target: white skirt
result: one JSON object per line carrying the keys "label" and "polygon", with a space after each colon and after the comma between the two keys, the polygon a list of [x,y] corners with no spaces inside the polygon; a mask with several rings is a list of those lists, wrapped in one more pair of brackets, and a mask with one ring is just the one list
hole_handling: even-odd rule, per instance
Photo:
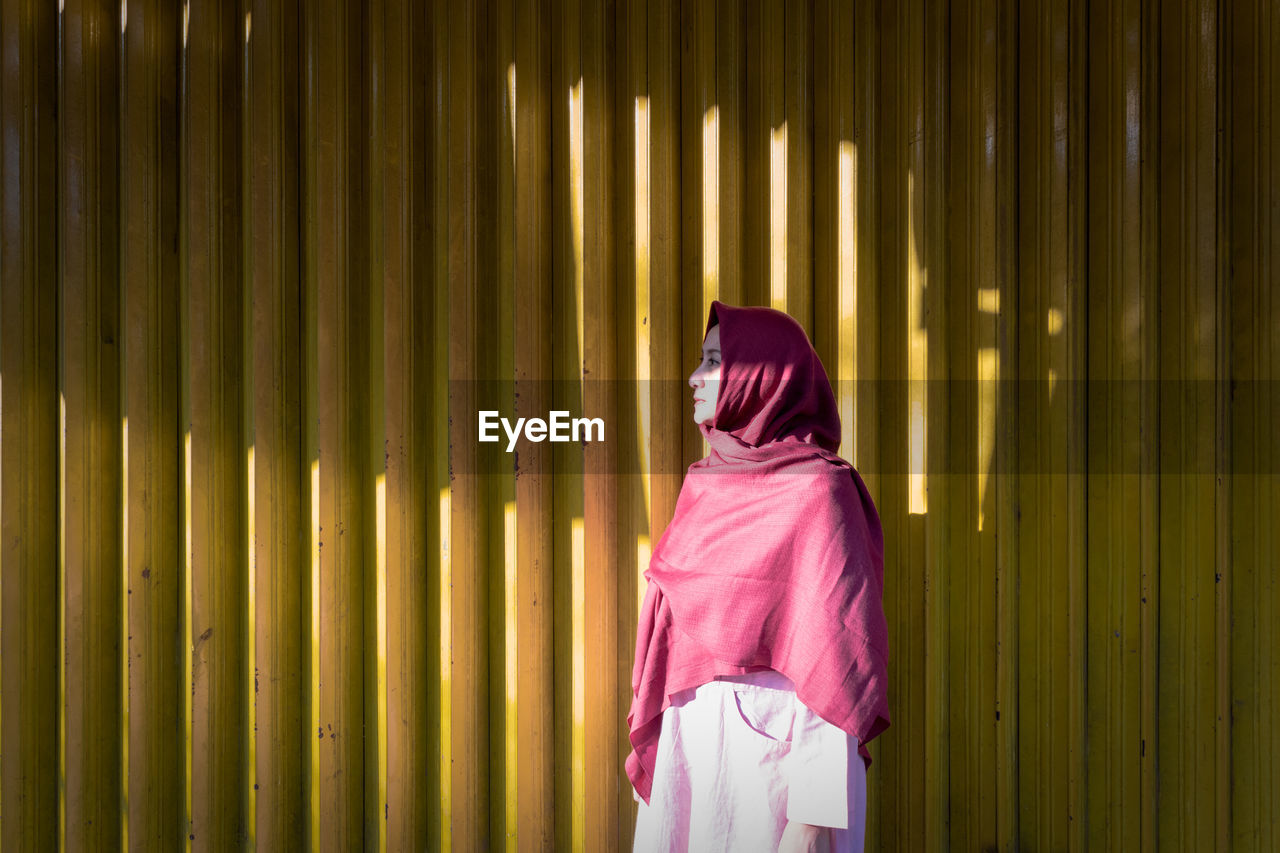
{"label": "white skirt", "polygon": [[740,676],[727,676],[673,696],[671,705],[663,714],[649,805],[632,792],[639,805],[633,850],[645,853],[776,852],[788,821],[831,827],[831,849],[840,853],[862,853],[865,833],[866,777],[857,739],[822,719],[796,698],[791,680],[771,670]]}

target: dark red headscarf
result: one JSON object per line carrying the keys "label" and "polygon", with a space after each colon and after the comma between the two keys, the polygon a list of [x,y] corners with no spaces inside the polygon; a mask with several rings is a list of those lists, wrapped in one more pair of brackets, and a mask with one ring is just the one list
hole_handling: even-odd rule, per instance
{"label": "dark red headscarf", "polygon": [[649,802],[661,719],[672,695],[722,676],[773,668],[793,680],[798,698],[823,718],[859,739],[864,760],[870,761],[864,745],[889,726],[887,695],[887,632],[882,602],[882,534],[876,509],[857,471],[837,454],[841,426],[831,388],[820,361],[799,324],[784,313],[767,308],[727,306],[717,301],[711,305],[707,328],[720,325],[721,379],[714,417],[699,427],[711,446],[708,456],[689,467],[672,519],[655,548],[646,575],[649,582],[639,621],[628,723],[633,750],[625,764],[636,791]]}

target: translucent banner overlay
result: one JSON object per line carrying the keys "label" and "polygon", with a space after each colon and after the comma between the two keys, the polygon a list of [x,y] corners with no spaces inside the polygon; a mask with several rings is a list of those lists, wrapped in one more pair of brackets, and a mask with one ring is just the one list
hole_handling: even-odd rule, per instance
{"label": "translucent banner overlay", "polygon": [[[867,475],[947,475],[1130,474],[1246,475],[1280,473],[1280,381],[1216,381],[863,380],[837,383],[833,389],[844,420],[840,454]],[[582,474],[679,474],[706,451],[692,417],[692,392],[685,381],[504,381],[469,380],[450,382],[450,457],[453,473],[495,475],[519,473]],[[487,416],[491,441],[481,442],[481,411],[493,413]],[[461,400],[475,407],[464,411],[457,409]]]}

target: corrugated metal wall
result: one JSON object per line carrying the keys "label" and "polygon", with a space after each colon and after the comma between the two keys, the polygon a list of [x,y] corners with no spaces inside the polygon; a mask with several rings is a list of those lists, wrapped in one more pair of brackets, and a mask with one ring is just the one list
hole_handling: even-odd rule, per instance
{"label": "corrugated metal wall", "polygon": [[[863,471],[883,514],[894,727],[873,746],[869,850],[1274,850],[1280,847],[1280,541],[1280,293],[1280,10],[1267,0],[887,0],[798,2],[262,0],[4,0],[0,236],[0,834],[7,849],[370,849],[628,849],[634,809],[622,770],[635,620],[649,548],[671,514],[683,466],[701,454],[685,387],[710,299],[785,307],[808,328],[838,390],[848,455]],[[517,457],[474,441],[479,407],[532,417],[556,408],[606,419],[610,441],[583,445],[522,444]]]}

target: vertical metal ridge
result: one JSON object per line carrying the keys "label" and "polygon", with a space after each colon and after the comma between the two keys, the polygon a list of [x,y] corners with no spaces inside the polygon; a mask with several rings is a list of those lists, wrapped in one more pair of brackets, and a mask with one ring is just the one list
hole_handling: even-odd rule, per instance
{"label": "vertical metal ridge", "polygon": [[746,127],[744,102],[745,84],[744,63],[748,61],[745,51],[745,10],[738,0],[725,0],[717,4],[714,24],[715,34],[715,62],[714,101],[717,111],[717,193],[716,200],[718,223],[718,298],[729,304],[744,305],[745,208],[744,131]]}
{"label": "vertical metal ridge", "polygon": [[451,161],[449,103],[443,95],[449,80],[449,52],[448,3],[440,0],[431,3],[431,93],[428,129],[431,174],[428,225],[431,244],[430,299],[430,418],[434,436],[428,473],[433,505],[428,514],[428,532],[435,537],[431,557],[438,570],[428,583],[428,610],[433,616],[435,651],[429,659],[435,680],[427,680],[428,700],[441,724],[435,745],[436,771],[429,779],[439,793],[438,808],[430,815],[429,840],[441,850],[452,850],[453,775],[452,712],[451,603],[449,593],[453,562],[452,500],[452,465],[450,455],[450,265],[450,211],[449,180]]}
{"label": "vertical metal ridge", "polygon": [[186,10],[181,108],[183,146],[180,165],[182,185],[180,287],[184,300],[182,330],[183,401],[182,424],[185,524],[184,549],[187,560],[189,609],[182,657],[189,658],[190,734],[190,824],[183,836],[189,848],[218,851],[248,840],[249,771],[247,658],[249,550],[246,491],[253,463],[246,441],[243,291],[241,104],[240,54],[243,47],[243,23],[233,5],[218,10],[198,1]]}
{"label": "vertical metal ridge", "polygon": [[1090,170],[1089,285],[1092,303],[1088,322],[1088,376],[1093,381],[1089,415],[1090,470],[1102,472],[1090,478],[1087,539],[1089,546],[1089,774],[1092,780],[1088,805],[1089,845],[1144,849],[1152,844],[1154,733],[1151,729],[1151,630],[1155,624],[1153,458],[1141,437],[1154,426],[1151,378],[1154,304],[1149,246],[1151,200],[1149,173],[1143,159],[1152,132],[1146,115],[1152,109],[1144,71],[1150,62],[1138,2],[1129,2],[1114,7],[1091,6],[1089,120]]}
{"label": "vertical metal ridge", "polygon": [[[672,49],[680,70],[680,86],[672,108],[679,117],[677,136],[679,219],[679,295],[673,307],[680,318],[675,330],[679,349],[680,374],[669,378],[682,379],[692,353],[700,351],[709,303],[719,296],[719,243],[718,208],[714,200],[718,195],[719,116],[715,103],[716,29],[710,13],[714,12],[714,3],[679,3],[674,15],[679,16],[679,34]],[[705,441],[682,405],[680,409],[683,461],[689,463],[705,454]]]}
{"label": "vertical metal ridge", "polygon": [[[548,463],[551,450],[531,442],[515,461],[516,543],[516,666],[517,810],[516,834],[520,850],[555,850],[557,817],[567,809],[556,796],[556,777],[553,641],[555,634],[552,564],[553,481]],[[551,127],[552,101],[549,2],[516,4],[515,71],[515,318],[514,341],[515,417],[537,417],[550,410],[552,275],[551,248]]]}
{"label": "vertical metal ridge", "polygon": [[179,534],[179,466],[178,213],[177,113],[180,31],[176,4],[162,0],[137,0],[121,26],[121,269],[125,318],[123,356],[126,381],[122,396],[128,427],[126,434],[126,526],[128,735],[127,837],[130,847],[156,847],[181,843],[182,787],[171,782],[182,777],[182,753],[172,745],[182,742],[180,621],[182,559]]}
{"label": "vertical metal ridge", "polygon": [[[994,542],[985,545],[995,552],[996,619],[995,648],[996,750],[1000,766],[995,778],[995,839],[999,849],[1011,849],[1020,843],[1024,786],[1020,784],[1020,739],[1025,728],[1022,684],[1034,675],[1022,671],[1024,615],[1022,589],[1029,565],[1014,556],[1021,541],[1019,526],[1022,435],[1020,396],[1016,391],[1025,369],[1024,347],[1036,352],[1039,334],[1024,334],[1018,322],[1026,313],[1028,301],[1037,310],[1039,299],[1024,300],[1023,294],[1037,285],[1025,286],[1020,264],[1019,173],[1022,151],[1018,122],[1022,116],[1019,94],[1029,88],[1021,85],[1019,58],[1025,42],[1019,31],[1025,5],[995,3],[994,112],[986,134],[995,173],[993,258],[995,294],[979,294],[979,311],[995,315],[993,325],[982,324],[987,363],[979,349],[979,423],[985,417],[992,419],[987,434],[994,437],[992,446],[979,445],[981,453],[989,454],[986,477],[978,486],[986,491],[981,509],[984,534],[988,507],[992,510]],[[982,391],[983,383],[996,382],[993,391]]]}
{"label": "vertical metal ridge", "polygon": [[380,0],[365,0],[359,44],[362,56],[358,96],[362,104],[366,144],[362,153],[365,176],[365,217],[364,228],[367,299],[364,332],[367,363],[365,405],[362,491],[365,534],[362,538],[363,617],[361,698],[364,727],[362,742],[362,835],[366,849],[386,851],[389,827],[388,729],[392,724],[389,714],[387,657],[390,647],[387,622],[387,577],[389,568],[387,492],[389,467],[391,414],[388,388],[394,367],[388,362],[386,340],[391,333],[385,306],[394,295],[387,273],[389,266],[396,263],[400,249],[396,231],[402,229],[403,215],[394,202],[404,180],[387,182],[387,152],[396,150],[397,125],[387,123],[389,74],[387,58],[387,18],[397,13]]}
{"label": "vertical metal ridge", "polygon": [[[923,547],[917,557],[923,577],[923,637],[925,793],[924,849],[943,850],[951,845],[956,794],[950,781],[956,774],[949,716],[955,703],[967,705],[974,716],[980,693],[991,689],[979,680],[982,637],[978,630],[965,639],[975,640],[975,654],[964,660],[950,634],[956,615],[950,606],[952,562],[958,548],[968,551],[982,576],[990,569],[972,549],[973,527],[961,532],[952,528],[957,515],[964,517],[972,491],[955,501],[948,499],[962,484],[952,475],[952,463],[964,458],[973,442],[964,429],[951,432],[946,422],[957,413],[948,383],[921,381],[943,376],[970,376],[972,311],[957,298],[948,250],[949,129],[947,124],[950,75],[946,65],[950,10],[939,4],[924,3],[911,9],[911,36],[916,60],[909,66],[914,132],[909,147],[910,236],[907,243],[907,283],[909,299],[921,313],[907,322],[909,387],[908,425],[910,430],[923,402],[922,437],[923,461],[918,474],[922,501],[915,506],[913,472],[908,474],[908,509],[923,529]],[[992,625],[995,620],[979,615],[990,606],[979,585],[964,606],[975,625]],[[967,682],[976,688],[968,698],[952,697],[953,671],[966,668],[974,675]],[[991,734],[979,724],[968,732],[979,743]],[[942,366],[951,354],[959,356],[944,374]],[[982,800],[972,808],[981,820]],[[965,448],[948,445],[957,439]]]}
{"label": "vertical metal ridge", "polygon": [[812,31],[814,2],[807,0],[803,4],[784,7],[781,31],[783,39],[782,61],[782,113],[786,128],[784,163],[786,212],[784,228],[786,252],[784,292],[786,308],[812,338],[814,332],[813,265],[813,230],[814,226],[813,177],[814,112]]}
{"label": "vertical metal ridge", "polygon": [[[428,587],[433,564],[429,520],[433,503],[429,477],[431,449],[436,439],[430,414],[431,250],[423,223],[432,214],[427,193],[433,146],[424,126],[426,106],[422,84],[430,72],[429,39],[425,38],[431,12],[417,5],[382,3],[371,33],[371,61],[382,92],[380,101],[371,101],[372,120],[381,130],[381,145],[370,151],[371,188],[380,186],[381,232],[374,231],[374,275],[381,275],[384,292],[384,359],[386,375],[385,475],[386,634],[385,765],[386,781],[385,850],[427,849],[433,808],[438,804],[439,767],[431,765],[433,717],[438,729],[438,714],[428,700],[430,630],[435,615],[430,612]],[[376,208],[379,191],[370,198]]]}
{"label": "vertical metal ridge", "polygon": [[854,434],[855,414],[854,386],[857,342],[857,275],[856,212],[858,151],[855,136],[855,73],[854,52],[843,47],[855,41],[854,9],[822,0],[815,4],[812,32],[813,78],[813,153],[812,164],[813,206],[813,319],[812,340],[832,383],[841,420],[842,431],[840,453],[851,459],[855,448]]}
{"label": "vertical metal ridge", "polygon": [[[1271,205],[1257,205],[1260,211],[1252,244],[1262,248],[1257,268],[1259,329],[1263,332],[1255,355],[1258,379],[1280,380],[1280,298],[1273,288],[1261,287],[1262,282],[1274,282],[1280,273],[1280,215],[1273,202],[1280,194],[1280,135],[1280,52],[1262,53],[1256,78],[1260,96],[1258,106],[1260,128],[1266,128],[1257,141],[1260,162],[1261,198],[1273,200]],[[1280,749],[1280,733],[1264,724],[1280,715],[1280,655],[1274,652],[1280,645],[1276,640],[1280,611],[1280,593],[1274,573],[1269,575],[1272,585],[1268,596],[1260,596],[1261,605],[1272,608],[1268,611],[1260,609],[1261,623],[1268,630],[1260,635],[1257,647],[1268,654],[1257,666],[1258,683],[1266,687],[1256,720],[1261,724],[1258,755],[1275,755]],[[1280,531],[1264,520],[1274,518],[1280,510],[1280,434],[1271,430],[1271,442],[1258,453],[1258,470],[1272,474],[1254,485],[1261,531],[1256,565],[1264,565],[1265,557],[1280,551]],[[1263,823],[1262,816],[1280,814],[1280,772],[1275,763],[1262,761],[1267,774],[1261,777],[1260,792],[1270,792],[1260,794],[1258,832],[1263,843],[1280,844],[1280,825]],[[1259,32],[1270,36],[1261,42],[1275,44],[1280,35],[1280,15],[1273,5],[1260,4]],[[1267,415],[1257,421],[1261,424],[1275,424],[1280,416],[1280,397],[1272,384]],[[1257,434],[1268,434],[1264,426]]]}
{"label": "vertical metal ridge", "polygon": [[602,419],[605,433],[603,442],[593,441],[583,446],[584,600],[585,676],[586,849],[624,849],[630,828],[618,825],[616,802],[628,791],[615,745],[620,726],[625,725],[625,709],[618,708],[618,647],[635,640],[622,634],[618,626],[619,598],[618,520],[619,498],[617,436],[618,395],[615,321],[618,314],[613,196],[617,185],[613,155],[615,47],[611,5],[587,4],[583,9],[582,35],[583,197],[583,332],[581,372],[583,387],[581,417]]}
{"label": "vertical metal ridge", "polygon": [[66,761],[65,836],[68,850],[100,849],[119,845],[121,821],[120,608],[120,507],[119,280],[117,86],[118,40],[100,35],[118,30],[118,5],[70,0],[63,9],[60,51],[60,187],[64,201],[60,211],[62,388],[66,400],[64,506],[66,675],[65,739]]}
{"label": "vertical metal ridge", "polygon": [[1003,787],[1003,769],[1010,763],[1018,725],[1018,705],[1008,661],[1018,658],[1018,600],[1008,594],[1017,562],[1009,558],[1017,535],[1005,510],[1011,503],[1006,456],[1013,451],[1009,412],[999,393],[1008,379],[1010,352],[1016,350],[1017,295],[1009,288],[1008,213],[1013,204],[1008,130],[1013,127],[1003,83],[1009,79],[1007,56],[996,47],[1013,43],[1003,28],[1009,19],[990,3],[955,4],[950,31],[933,21],[927,34],[943,54],[933,66],[949,70],[949,90],[930,75],[928,83],[941,105],[931,105],[946,151],[927,160],[925,192],[943,193],[949,216],[933,211],[945,229],[945,249],[923,252],[928,318],[928,516],[932,535],[931,558],[946,581],[939,630],[945,631],[944,676],[936,676],[948,701],[941,759],[949,768],[948,817],[940,832],[948,848],[973,849],[994,847],[1008,835],[1017,794]]}
{"label": "vertical metal ridge", "polygon": [[318,611],[319,669],[313,676],[317,693],[320,848],[345,849],[364,843],[365,737],[376,737],[376,721],[366,718],[364,698],[368,555],[363,543],[370,530],[372,488],[368,476],[368,270],[366,126],[362,98],[363,4],[316,1],[305,8],[306,125],[304,133],[306,178],[304,242],[308,285],[315,292],[316,378],[319,388],[316,423],[319,470],[319,527]]}
{"label": "vertical metal ridge", "polygon": [[[362,24],[355,34],[360,68],[356,98],[362,106],[352,135],[366,135],[362,149],[355,157],[364,185],[363,227],[354,229],[362,244],[363,275],[356,275],[356,282],[364,284],[364,295],[357,290],[353,297],[362,304],[353,313],[360,323],[354,343],[364,351],[362,373],[353,373],[353,379],[365,387],[352,410],[364,432],[354,453],[364,458],[358,489],[364,533],[361,539],[363,569],[358,580],[362,591],[361,669],[360,698],[362,715],[362,833],[365,850],[388,850],[389,796],[388,730],[390,726],[387,659],[389,650],[387,584],[389,566],[387,493],[390,446],[390,382],[396,366],[387,359],[388,320],[386,304],[395,294],[387,275],[389,255],[394,264],[401,250],[395,232],[406,231],[404,214],[394,208],[396,196],[409,181],[403,175],[388,183],[386,154],[393,150],[397,127],[387,125],[389,77],[386,56],[386,19],[390,10],[381,0],[366,0],[360,12]],[[399,29],[410,31],[406,20]]]}
{"label": "vertical metal ridge", "polygon": [[1220,263],[1225,311],[1222,348],[1231,393],[1227,408],[1226,544],[1230,581],[1229,709],[1230,731],[1228,842],[1238,849],[1268,849],[1280,842],[1280,829],[1273,817],[1280,808],[1280,780],[1272,760],[1278,748],[1275,726],[1280,665],[1274,625],[1280,609],[1280,597],[1273,567],[1277,544],[1274,521],[1280,494],[1276,463],[1280,460],[1280,443],[1272,424],[1279,413],[1276,379],[1280,377],[1280,347],[1275,330],[1280,314],[1274,288],[1280,222],[1274,214],[1274,199],[1280,196],[1274,123],[1280,101],[1280,61],[1266,48],[1280,32],[1280,18],[1269,3],[1224,3],[1219,21],[1223,60],[1219,66],[1222,97]]}
{"label": "vertical metal ridge", "polygon": [[911,3],[881,6],[880,103],[877,142],[880,148],[878,335],[879,371],[874,375],[883,385],[876,401],[879,455],[875,461],[882,473],[876,498],[886,544],[884,567],[884,601],[893,658],[899,663],[888,674],[894,724],[880,747],[879,758],[884,770],[881,845],[897,849],[925,849],[937,829],[941,805],[926,801],[927,776],[937,769],[929,764],[925,746],[929,736],[925,718],[924,576],[925,516],[911,512],[911,473],[924,474],[921,460],[911,460],[909,391],[912,378],[910,370],[911,330],[919,330],[923,318],[919,311],[912,317],[910,291],[912,283],[910,250],[917,225],[918,194],[924,190],[919,162],[921,81],[911,76],[910,68],[918,63],[923,41],[912,22],[919,9]]}
{"label": "vertical metal ridge", "polygon": [[0,87],[0,118],[5,130],[0,149],[0,364],[0,518],[4,532],[0,553],[0,752],[0,818],[7,839],[26,850],[52,849],[59,844],[60,796],[60,675],[62,663],[59,619],[60,459],[58,233],[57,185],[58,179],[57,138],[57,21],[49,4],[11,2],[0,5],[0,25],[6,72]]}
{"label": "vertical metal ridge", "polygon": [[759,152],[759,171],[755,179],[759,190],[754,202],[760,205],[761,223],[759,229],[762,251],[759,263],[758,303],[782,310],[787,308],[787,273],[789,257],[786,241],[788,218],[788,140],[791,132],[787,125],[786,50],[787,10],[782,0],[760,0],[758,37],[759,51],[758,68],[759,90],[758,125],[750,130],[756,138]]}
{"label": "vertical metal ridge", "polygon": [[[551,247],[551,374],[557,379],[546,398],[554,409],[575,410],[582,404],[584,261],[583,80],[580,0],[556,0],[551,18],[551,166],[552,170]],[[586,673],[585,668],[585,533],[582,483],[575,478],[553,477],[552,608],[556,630],[554,639],[555,671],[554,699],[556,761],[561,771],[556,797],[565,807],[556,811],[557,844],[572,849],[587,849],[585,710]],[[582,447],[561,445],[547,450],[551,471],[578,470],[583,461]]]}
{"label": "vertical metal ridge", "polygon": [[[489,326],[487,375],[498,381],[486,385],[486,395],[478,408],[510,414],[514,401],[516,304],[515,243],[516,152],[515,147],[514,63],[516,10],[510,0],[499,0],[490,8],[488,23],[482,27],[488,49],[478,58],[484,105],[481,116],[489,122],[479,137],[486,142],[480,156],[488,184],[479,188],[478,196],[489,200],[481,219],[489,236],[480,239],[490,249],[481,253],[480,281],[486,283],[481,311]],[[484,470],[489,471],[485,513],[488,519],[488,593],[485,603],[489,648],[489,675],[487,701],[489,720],[489,826],[494,845],[513,852],[517,849],[518,753],[516,707],[512,699],[518,638],[515,626],[515,588],[517,519],[514,456],[508,456],[501,447],[486,447],[482,452]]]}
{"label": "vertical metal ridge", "polygon": [[1016,490],[1006,502],[1008,522],[1019,542],[1015,551],[1022,603],[1018,636],[1023,639],[1018,666],[1017,773],[1031,772],[1043,784],[1021,788],[1009,824],[1018,828],[1009,841],[1038,849],[1071,847],[1072,726],[1068,723],[1081,698],[1072,692],[1072,638],[1078,631],[1073,611],[1071,549],[1076,540],[1070,525],[1072,493],[1078,483],[1070,463],[1071,392],[1080,378],[1071,361],[1070,340],[1082,338],[1078,313],[1069,307],[1071,274],[1076,265],[1072,255],[1070,212],[1075,195],[1069,181],[1071,156],[1076,153],[1068,125],[1071,115],[1068,48],[1066,3],[1059,3],[1043,10],[1021,9],[1018,14],[1016,79],[1029,81],[1020,91],[1017,107],[1018,273],[1007,293],[1016,301],[1016,343],[1009,355],[1009,384],[1002,384],[1002,399],[1010,408],[1014,427],[1007,467]]}
{"label": "vertical metal ridge", "polygon": [[1130,148],[1136,148],[1136,167],[1138,208],[1137,267],[1131,280],[1137,283],[1136,295],[1129,297],[1141,331],[1136,347],[1138,357],[1135,373],[1125,376],[1143,381],[1137,408],[1138,424],[1129,424],[1130,442],[1137,445],[1141,541],[1136,562],[1140,566],[1139,627],[1141,643],[1139,655],[1139,712],[1138,731],[1141,745],[1139,770],[1141,851],[1153,851],[1160,845],[1158,760],[1161,748],[1159,728],[1159,641],[1162,622],[1160,530],[1161,512],[1159,440],[1142,442],[1142,435],[1161,436],[1165,425],[1161,418],[1158,380],[1164,379],[1158,359],[1160,342],[1159,211],[1163,210],[1158,171],[1159,99],[1161,60],[1157,33],[1163,7],[1148,0],[1136,4],[1136,21],[1129,33],[1137,72],[1127,101],[1137,100],[1137,140],[1132,129],[1128,133]]}
{"label": "vertical metal ridge", "polygon": [[[883,166],[880,122],[881,114],[882,84],[878,3],[861,3],[854,9],[853,40],[854,113],[853,117],[855,181],[853,192],[853,249],[856,259],[853,281],[856,301],[853,322],[855,333],[853,387],[855,419],[852,429],[854,445],[848,449],[848,458],[860,469],[870,494],[879,508],[883,499],[883,480],[880,475],[881,450],[880,385],[875,381],[881,377],[883,364],[880,351],[880,281],[882,240],[880,235],[879,172]],[[881,757],[887,753],[883,737],[871,743],[868,750],[880,767],[868,776],[867,846],[870,850],[885,847],[884,837],[895,829],[886,825],[886,803],[892,790]],[[898,707],[890,708],[894,725],[898,724]]]}
{"label": "vertical metal ridge", "polygon": [[769,304],[769,115],[766,104],[765,49],[767,26],[764,0],[744,0],[742,7],[743,77],[742,92],[742,194],[742,275],[741,298],[744,305]]}
{"label": "vertical metal ridge", "polygon": [[[849,453],[847,437],[849,426],[838,383],[842,370],[848,371],[848,358],[841,359],[839,348],[841,270],[838,240],[841,226],[839,153],[842,131],[846,142],[851,143],[851,69],[847,51],[833,51],[833,44],[838,37],[843,45],[852,41],[850,9],[838,9],[827,0],[814,0],[811,30],[812,149],[811,164],[812,197],[810,206],[812,219],[812,323],[810,337],[833,385],[842,422],[842,453]],[[837,68],[837,55],[846,57],[845,68]],[[837,11],[843,12],[837,24]]]}
{"label": "vertical metal ridge", "polygon": [[1088,402],[1081,388],[1088,378],[1088,244],[1089,182],[1087,133],[1089,45],[1087,4],[1068,0],[1066,31],[1067,76],[1065,114],[1065,166],[1067,174],[1067,266],[1062,309],[1066,335],[1065,391],[1067,412],[1064,470],[1068,472],[1066,506],[1069,634],[1068,741],[1068,851],[1085,850],[1088,837],[1087,734],[1088,708],[1088,631],[1087,478],[1083,473],[1088,446]]}
{"label": "vertical metal ridge", "polygon": [[681,212],[679,146],[681,129],[677,95],[681,87],[678,10],[672,0],[648,0],[646,60],[649,130],[649,282],[648,326],[650,331],[649,375],[652,381],[650,450],[654,474],[651,479],[650,538],[655,544],[672,516],[681,480],[670,472],[682,470],[681,437],[688,404],[674,380],[683,380],[686,354],[681,348],[680,275],[681,235],[678,225]]}
{"label": "vertical metal ridge", "polygon": [[649,101],[645,87],[646,36],[642,2],[619,0],[615,7],[613,173],[614,187],[616,348],[615,379],[632,378],[633,382],[618,381],[616,404],[617,526],[616,602],[618,638],[614,663],[618,726],[614,746],[620,785],[615,805],[620,846],[625,847],[633,837],[638,811],[624,763],[631,750],[627,723],[632,697],[631,680],[637,631],[650,536],[646,477],[649,459],[647,425],[650,416],[648,299],[649,295],[648,194],[648,135]]}
{"label": "vertical metal ridge", "polygon": [[253,837],[261,849],[271,849],[294,837],[313,841],[307,802],[308,733],[309,606],[311,584],[309,568],[311,479],[304,366],[309,337],[301,324],[307,302],[301,285],[300,76],[299,5],[291,3],[249,2],[245,8],[246,42],[242,54],[245,72],[243,123],[245,162],[245,267],[251,360],[246,371],[252,429],[246,439],[255,453],[254,480],[248,486],[255,537],[253,545],[252,680],[254,739]]}
{"label": "vertical metal ridge", "polygon": [[489,377],[480,353],[483,338],[480,292],[491,283],[480,280],[481,224],[478,173],[494,165],[482,160],[478,135],[487,128],[480,113],[485,100],[480,81],[480,26],[489,5],[448,4],[444,25],[448,34],[445,80],[445,138],[448,173],[446,188],[448,227],[447,291],[449,296],[448,329],[450,504],[449,635],[450,673],[449,704],[452,769],[449,827],[452,850],[479,849],[497,840],[490,838],[489,731],[486,709],[489,652],[484,609],[487,596],[486,493],[477,469],[479,456],[468,424],[480,401],[473,379]]}
{"label": "vertical metal ridge", "polygon": [[1159,377],[1159,582],[1155,708],[1158,769],[1155,844],[1176,842],[1199,850],[1218,846],[1217,677],[1218,643],[1217,604],[1231,573],[1217,563],[1216,435],[1218,431],[1215,380],[1217,355],[1216,168],[1216,20],[1212,8],[1197,0],[1163,5],[1151,23],[1155,90],[1159,95],[1158,160],[1155,238],[1159,256],[1153,271],[1159,284],[1158,366],[1151,368]]}

